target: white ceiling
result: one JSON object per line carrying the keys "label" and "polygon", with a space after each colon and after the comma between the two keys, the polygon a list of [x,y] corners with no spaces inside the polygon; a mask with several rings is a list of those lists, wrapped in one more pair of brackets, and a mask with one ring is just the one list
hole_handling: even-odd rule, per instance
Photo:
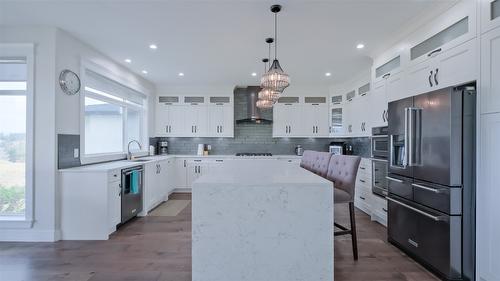
{"label": "white ceiling", "polygon": [[[158,85],[209,87],[233,85],[258,85],[259,76],[263,71],[262,57],[267,57],[267,47],[263,39],[272,35],[273,16],[268,7],[275,1],[225,1],[217,0],[195,1],[159,1],[148,0],[138,1],[0,1],[0,20],[6,25],[47,25],[60,27],[141,75],[141,70],[146,69],[149,73],[144,77]],[[395,36],[405,25],[437,9],[443,9],[456,1],[450,0],[389,0],[293,1],[282,0],[283,9],[279,16],[279,58],[284,70],[290,74],[293,85],[329,85],[345,81],[371,65],[369,54],[389,41],[395,40]],[[360,51],[355,48],[357,42],[363,42],[367,47]],[[158,49],[154,52],[147,47],[151,43],[158,44]],[[132,64],[126,65],[124,58],[132,58]],[[325,72],[332,72],[332,77],[325,77]],[[179,77],[178,72],[185,72],[185,77]],[[258,77],[251,77],[252,72],[258,72]]]}

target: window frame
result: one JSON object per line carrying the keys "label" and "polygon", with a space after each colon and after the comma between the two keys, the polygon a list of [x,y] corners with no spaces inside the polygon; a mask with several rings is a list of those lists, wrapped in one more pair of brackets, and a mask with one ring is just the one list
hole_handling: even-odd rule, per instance
{"label": "window frame", "polygon": [[34,145],[35,141],[34,134],[34,91],[35,84],[34,78],[35,48],[34,44],[28,43],[16,44],[18,43],[2,43],[0,46],[0,53],[6,57],[26,57],[27,74],[26,105],[26,140],[25,185],[25,210],[24,217],[18,216],[4,216],[0,215],[0,228],[32,228],[34,221]]}
{"label": "window frame", "polygon": [[[127,155],[128,134],[126,126],[127,126],[127,116],[128,106],[142,111],[141,117],[140,138],[142,149],[133,153],[139,156],[144,156],[148,155],[148,151],[149,143],[147,127],[148,117],[148,102],[149,96],[141,90],[125,81],[120,77],[118,77],[105,69],[89,61],[82,60],[80,74],[81,72],[80,108],[80,158],[81,164],[90,164],[111,161],[126,159]],[[122,138],[123,136],[122,152],[116,152],[92,154],[85,154],[85,97],[87,97],[119,105],[123,108],[122,119]],[[138,106],[132,104],[111,99],[104,96],[87,91],[86,88],[87,82],[86,71],[91,71],[100,75],[112,81],[134,90],[144,95],[143,103],[142,107],[137,105]]]}

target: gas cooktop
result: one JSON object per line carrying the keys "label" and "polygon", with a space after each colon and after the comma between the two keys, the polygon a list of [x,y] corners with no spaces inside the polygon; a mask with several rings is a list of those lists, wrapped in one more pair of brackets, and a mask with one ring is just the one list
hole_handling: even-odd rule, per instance
{"label": "gas cooktop", "polygon": [[272,156],[272,153],[255,153],[246,152],[242,153],[236,153],[236,156]]}

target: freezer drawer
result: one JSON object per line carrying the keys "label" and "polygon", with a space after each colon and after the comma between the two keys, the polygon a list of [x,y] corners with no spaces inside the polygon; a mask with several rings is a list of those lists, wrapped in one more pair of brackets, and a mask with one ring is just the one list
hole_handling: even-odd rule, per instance
{"label": "freezer drawer", "polygon": [[442,277],[446,279],[457,279],[461,277],[462,267],[461,256],[462,252],[461,243],[461,216],[450,216],[411,202],[403,199],[393,197],[388,199],[388,231],[389,241],[395,244]]}
{"label": "freezer drawer", "polygon": [[388,180],[388,184],[389,194],[393,194],[406,199],[411,200],[413,199],[413,188],[412,186],[413,180],[410,178],[403,177],[392,174],[389,174],[386,179]]}
{"label": "freezer drawer", "polygon": [[462,203],[462,188],[458,187],[451,187],[419,181],[412,182],[413,189],[413,200],[416,202],[426,206],[440,211],[447,214],[454,215],[462,215],[462,209],[461,207]]}

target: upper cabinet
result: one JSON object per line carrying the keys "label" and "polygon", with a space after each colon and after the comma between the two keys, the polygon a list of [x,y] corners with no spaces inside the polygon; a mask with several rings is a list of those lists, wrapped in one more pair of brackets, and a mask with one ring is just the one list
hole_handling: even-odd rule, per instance
{"label": "upper cabinet", "polygon": [[273,137],[329,137],[329,108],[327,98],[328,97],[322,96],[295,97],[287,96],[279,99],[273,108]]}
{"label": "upper cabinet", "polygon": [[209,103],[208,113],[209,117],[209,122],[208,135],[214,137],[234,137],[234,110],[233,105],[231,101],[231,97],[227,96],[215,96],[210,98]]}
{"label": "upper cabinet", "polygon": [[343,108],[343,95],[335,95],[330,97],[330,110],[329,114],[330,114],[329,118],[330,122],[330,136],[334,137],[337,136],[344,136],[345,132],[343,121],[345,112]]}
{"label": "upper cabinet", "polygon": [[480,0],[481,6],[481,32],[483,33],[493,29],[500,26],[500,0]]}
{"label": "upper cabinet", "polygon": [[161,137],[234,137],[234,114],[232,96],[159,96],[156,105],[156,136]]}
{"label": "upper cabinet", "polygon": [[500,28],[497,28],[482,35],[481,42],[481,81],[480,85],[481,105],[481,113],[493,113],[500,112],[500,37]]}

